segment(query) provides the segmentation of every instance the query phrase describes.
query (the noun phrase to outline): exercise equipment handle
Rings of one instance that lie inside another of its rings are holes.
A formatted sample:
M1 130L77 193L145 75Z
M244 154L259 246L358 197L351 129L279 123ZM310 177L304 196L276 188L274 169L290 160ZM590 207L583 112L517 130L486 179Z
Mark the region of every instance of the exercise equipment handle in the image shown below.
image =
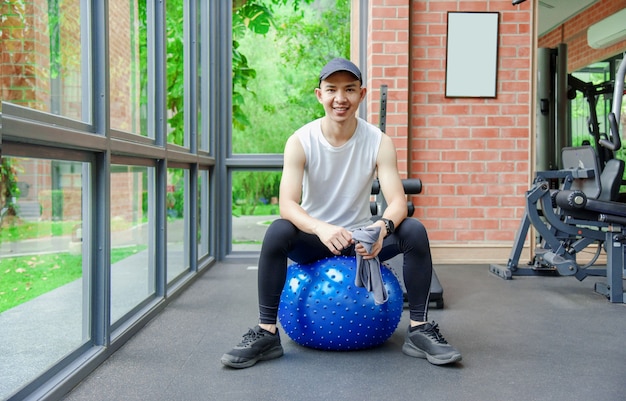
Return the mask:
M624 54L616 75L614 89L612 108L611 113L609 114L610 140L601 139L599 142L602 146L613 151L619 150L621 147L621 142L619 130L618 120L621 115L622 98L624 94L624 82L626 75L626 52Z
M611 135L611 141L604 139L603 138L599 140L600 145L612 151L620 150L621 146L621 140L619 132L619 127L617 121L616 116L612 111L608 116Z

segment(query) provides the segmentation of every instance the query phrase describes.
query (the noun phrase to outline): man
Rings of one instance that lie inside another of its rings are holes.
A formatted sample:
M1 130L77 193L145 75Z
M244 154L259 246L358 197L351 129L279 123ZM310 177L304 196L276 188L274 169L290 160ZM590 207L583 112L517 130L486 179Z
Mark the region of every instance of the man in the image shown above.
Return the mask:
M273 222L266 232L259 260L258 281L260 323L244 335L242 341L222 357L222 363L233 368L247 368L259 361L277 358L284 354L276 324L281 292L285 282L288 259L301 263L309 263L335 255L359 255L365 260L377 257L383 261L402 253L404 257L403 275L409 303L410 323L402 350L407 355L426 359L437 366L461 361L461 354L442 337L436 324L426 321L432 273L432 262L427 234L424 226L416 219L408 219L406 201L397 166L396 151L391 139L376 127L357 117L357 110L366 93L359 68L348 60L337 58L332 60L322 69L315 95L324 108L325 116L307 124L295 132L287 141L284 151L284 165L279 194L280 219ZM387 206L381 219L371 223L370 198L372 182L377 175ZM352 230L369 226L380 226L380 235L368 252L363 245L353 241Z

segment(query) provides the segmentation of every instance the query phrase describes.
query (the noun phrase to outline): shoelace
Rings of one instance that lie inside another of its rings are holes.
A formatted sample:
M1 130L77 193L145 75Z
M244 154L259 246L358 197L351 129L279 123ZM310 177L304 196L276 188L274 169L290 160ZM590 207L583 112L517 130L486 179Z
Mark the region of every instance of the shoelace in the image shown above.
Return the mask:
M441 344L447 344L447 342L443 336L439 331L438 326L439 325L435 323L428 329L423 331L427 334L427 335L436 341Z
M249 331L245 334L244 335L242 340L240 344L238 345L242 346L246 346L264 335L260 333L253 330L254 329L249 329Z

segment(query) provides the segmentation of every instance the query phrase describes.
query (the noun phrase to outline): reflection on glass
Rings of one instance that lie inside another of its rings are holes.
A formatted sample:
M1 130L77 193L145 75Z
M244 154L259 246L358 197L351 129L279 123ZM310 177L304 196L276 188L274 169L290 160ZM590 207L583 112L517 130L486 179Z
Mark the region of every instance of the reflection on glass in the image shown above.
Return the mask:
M147 136L146 116L147 90L147 50L146 7L146 1L126 0L109 0L109 58L110 68L109 72L110 84L110 124L113 129Z
M88 207L83 202L83 190L89 187L89 166L85 163L64 161L6 157L1 159L0 202L1 206L0 229L0 378L0 400L4 398L89 340L89 315L85 305L89 305L89 246L85 239L83 222L87 220Z
M4 2L0 7L0 30L2 37L0 44L0 100L7 101L30 108L86 122L90 121L90 104L89 87L83 85L82 74L87 72L82 69L84 59L88 56L89 50L81 33L81 0L65 0L41 2L37 7L43 7L34 18L31 2L18 1Z
M281 174L277 172L239 171L232 173L232 251L260 251L262 240L269 224L279 216L278 199L278 193Z
M167 282L170 282L189 269L189 253L185 251L188 246L187 205L185 201L188 188L186 183L188 182L188 170L169 168L167 175L166 211L167 217Z
M150 209L154 174L152 168L144 167L118 166L113 165L111 176L111 322L115 323L119 318L130 311L155 292L154 261L150 247L152 231L148 225L152 215Z

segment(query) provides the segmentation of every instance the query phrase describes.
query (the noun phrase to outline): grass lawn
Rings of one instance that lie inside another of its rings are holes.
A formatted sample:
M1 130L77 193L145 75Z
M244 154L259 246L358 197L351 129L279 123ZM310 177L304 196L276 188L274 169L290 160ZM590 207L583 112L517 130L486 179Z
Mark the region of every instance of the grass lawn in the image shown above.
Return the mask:
M247 205L237 205L233 206L232 211L232 216L238 217L244 215L267 216L279 214L279 208L277 204L260 204L253 206Z
M72 221L61 221L57 222L49 221L40 221L32 222L20 220L18 224L9 224L5 223L0 230L0 243L20 241L22 240L46 237L53 235L63 236L67 235L71 235L73 231L80 222Z
M0 260L0 313L75 280L82 276L82 256L65 252L63 253L34 255L2 258ZM115 263L140 251L146 249L145 245L112 249L111 260Z

